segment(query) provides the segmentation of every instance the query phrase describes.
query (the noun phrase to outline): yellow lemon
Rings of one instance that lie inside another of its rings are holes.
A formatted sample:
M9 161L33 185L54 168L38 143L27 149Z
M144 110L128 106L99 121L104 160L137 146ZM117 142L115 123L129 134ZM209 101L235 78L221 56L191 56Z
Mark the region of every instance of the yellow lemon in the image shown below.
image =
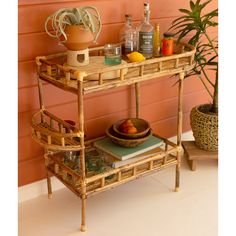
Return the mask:
M141 53L134 51L136 52L133 52L129 54L127 54L128 59L132 62L137 62L144 61L146 59Z

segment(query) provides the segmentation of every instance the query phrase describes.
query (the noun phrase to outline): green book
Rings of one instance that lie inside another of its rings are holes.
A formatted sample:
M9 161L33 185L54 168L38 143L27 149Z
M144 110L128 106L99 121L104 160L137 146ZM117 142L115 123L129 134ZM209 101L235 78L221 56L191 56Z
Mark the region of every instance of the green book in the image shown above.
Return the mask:
M102 151L107 153L115 157L120 160L126 160L135 156L146 152L162 145L163 144L163 140L158 138L154 136L150 136L144 143L132 148L122 147L113 143L109 138L110 137L106 137L102 139L98 140L94 142L94 146L98 149L102 150Z

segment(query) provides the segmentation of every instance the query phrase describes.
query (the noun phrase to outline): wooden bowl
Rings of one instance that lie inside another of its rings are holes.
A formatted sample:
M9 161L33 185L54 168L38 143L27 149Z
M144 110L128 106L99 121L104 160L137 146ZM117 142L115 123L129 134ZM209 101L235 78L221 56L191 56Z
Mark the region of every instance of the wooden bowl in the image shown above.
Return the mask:
M146 120L138 118L129 118L121 120L120 120L114 124L113 125L113 130L122 137L125 138L135 139L143 137L145 137L149 130L150 130L150 126L148 122ZM126 133L122 131L120 127L122 123L126 121L127 120L131 120L131 121L137 130L137 133Z
M113 125L106 130L106 131L107 136L111 139L112 142L120 146L125 147L129 147L127 148L134 147L135 147L145 142L152 134L151 128L144 137L134 139L124 138L118 134L113 130Z

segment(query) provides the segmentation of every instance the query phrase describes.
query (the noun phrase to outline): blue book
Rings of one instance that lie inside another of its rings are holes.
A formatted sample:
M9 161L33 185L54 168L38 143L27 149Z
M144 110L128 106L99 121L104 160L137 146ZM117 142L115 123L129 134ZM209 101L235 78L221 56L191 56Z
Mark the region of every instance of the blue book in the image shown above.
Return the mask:
M163 144L163 140L158 138L154 136L150 136L144 143L132 148L122 147L113 143L109 138L110 137L106 137L102 139L98 140L94 142L94 147L115 157L120 160L126 160L135 156L141 154L158 147L162 145Z

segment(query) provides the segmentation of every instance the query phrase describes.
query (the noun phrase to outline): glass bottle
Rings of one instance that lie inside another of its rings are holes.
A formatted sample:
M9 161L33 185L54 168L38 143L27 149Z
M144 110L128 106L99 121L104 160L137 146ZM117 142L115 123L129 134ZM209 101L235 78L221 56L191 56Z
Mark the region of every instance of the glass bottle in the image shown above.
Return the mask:
M143 54L146 58L151 58L153 54L153 39L154 27L151 25L150 20L150 14L149 3L144 3L144 18L143 22L139 25L137 29L138 33L138 51Z
M159 57L161 54L161 45L160 30L160 25L156 23L154 29L153 44L153 56L155 57Z
M132 25L132 16L126 13L125 18L126 19L124 27L121 28L120 33L120 40L122 48L122 54L127 54L134 51L137 51L137 33L135 29Z

